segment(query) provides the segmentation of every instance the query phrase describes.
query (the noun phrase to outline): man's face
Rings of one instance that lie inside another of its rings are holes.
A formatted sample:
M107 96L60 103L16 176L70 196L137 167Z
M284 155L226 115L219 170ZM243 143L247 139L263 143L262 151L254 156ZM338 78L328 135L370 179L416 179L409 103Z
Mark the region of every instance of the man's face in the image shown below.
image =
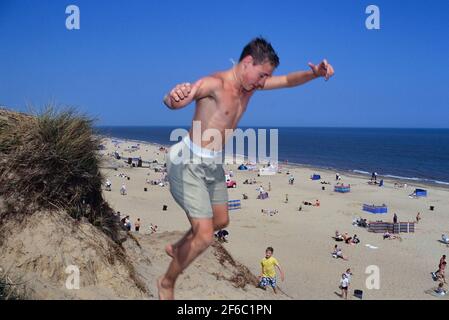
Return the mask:
M255 64L251 56L250 55L244 64L244 68L242 78L242 85L246 91L250 91L263 88L265 84L266 79L271 76L274 70L274 66L273 66L268 62L261 64Z
M268 250L266 252L266 257L267 259L271 257L272 256L272 252Z

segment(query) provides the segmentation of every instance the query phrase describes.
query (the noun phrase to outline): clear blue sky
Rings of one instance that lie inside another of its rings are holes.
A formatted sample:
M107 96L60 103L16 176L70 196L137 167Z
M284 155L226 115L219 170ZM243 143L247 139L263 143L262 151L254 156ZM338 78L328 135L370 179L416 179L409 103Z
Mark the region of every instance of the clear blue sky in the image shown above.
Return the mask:
M419 1L358 1L354 0L338 1L262 1L191 1L19 0L0 0L0 105L6 105L18 110L26 110L27 103L39 106L51 101L74 106L98 120L98 125L188 125L193 114L194 104L180 111L169 111L162 103L163 96L176 82L193 81L199 77L231 67L230 58L237 60L244 45L255 36L262 35L271 41L282 61L275 74L307 69L307 61L316 63L326 57L333 65L337 74L327 83L320 79L301 87L256 93L239 125L244 126L300 126L449 127L449 0ZM71 4L79 6L81 13L81 30L68 31L65 27L66 7ZM380 7L381 30L365 29L366 8L370 3Z

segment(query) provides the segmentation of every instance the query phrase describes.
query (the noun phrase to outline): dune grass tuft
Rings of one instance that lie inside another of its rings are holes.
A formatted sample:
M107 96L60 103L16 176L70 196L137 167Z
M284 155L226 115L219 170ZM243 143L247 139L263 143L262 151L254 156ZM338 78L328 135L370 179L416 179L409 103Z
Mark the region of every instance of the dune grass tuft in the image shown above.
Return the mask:
M29 214L41 209L52 210L65 210L75 219L85 218L91 223L99 227L117 242L117 234L120 228L109 205L104 201L101 188L103 179L99 169L100 161L98 150L100 143L99 137L94 134L93 125L94 121L86 116L80 114L73 108L66 108L59 110L52 106L46 106L43 111L34 116L0 110L0 195L12 210L2 214L1 219L10 214L17 216Z

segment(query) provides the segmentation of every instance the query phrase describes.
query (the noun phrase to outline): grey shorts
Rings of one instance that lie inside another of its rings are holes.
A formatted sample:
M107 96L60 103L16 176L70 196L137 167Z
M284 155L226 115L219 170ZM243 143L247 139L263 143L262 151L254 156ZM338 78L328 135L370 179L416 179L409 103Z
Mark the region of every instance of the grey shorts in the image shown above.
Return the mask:
M212 205L228 203L228 195L223 166L221 162L217 163L213 158L203 158L199 157L191 151L186 143L182 140L170 148L167 154L167 169L170 191L175 200L190 218L213 218L213 214Z

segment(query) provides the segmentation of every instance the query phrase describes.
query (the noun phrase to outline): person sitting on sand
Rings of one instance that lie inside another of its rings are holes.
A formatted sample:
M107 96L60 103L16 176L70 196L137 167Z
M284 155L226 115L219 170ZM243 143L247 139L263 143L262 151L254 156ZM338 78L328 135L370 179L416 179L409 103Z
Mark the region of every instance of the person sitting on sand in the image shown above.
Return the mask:
M215 238L216 237L218 241L223 242L228 242L227 237L229 234L229 232L227 230L223 229L221 230L220 230L215 234Z
M275 294L277 293L276 286L276 272L275 267L277 267L279 271L281 276L281 280L284 281L285 276L283 271L276 258L272 256L274 250L272 247L268 247L265 252L265 258L261 262L261 274L259 277L259 282L258 286L266 291L266 287L269 285L272 287Z
M358 225L361 227L366 228L368 226L367 221L367 219L360 219Z
M442 234L441 238L443 243L448 244L449 244L449 237L447 235L443 234Z
M385 239L392 240L397 239L401 240L401 238L402 237L391 234L387 231L386 231L383 236L384 241Z
M139 232L140 228L140 224L141 226L140 222L140 218L139 217L135 223L135 231L138 232Z
M343 241L344 239L343 240L343 235L338 232L340 231L336 230L335 233L335 240L338 241Z
M320 202L317 198L316 201L314 205L315 206L319 207L320 206Z
M347 261L349 259L343 255L342 252L341 248L339 248L336 244L334 247L334 252L333 250L332 256L335 258L342 258L342 259Z
M391 235L388 230L383 234L383 239L390 239L391 237Z
M358 217L356 218L354 218L352 222L353 227L354 226L357 226L359 224L360 218Z
M360 241L356 234L355 234L352 239L352 243L355 244L361 243L360 242Z

